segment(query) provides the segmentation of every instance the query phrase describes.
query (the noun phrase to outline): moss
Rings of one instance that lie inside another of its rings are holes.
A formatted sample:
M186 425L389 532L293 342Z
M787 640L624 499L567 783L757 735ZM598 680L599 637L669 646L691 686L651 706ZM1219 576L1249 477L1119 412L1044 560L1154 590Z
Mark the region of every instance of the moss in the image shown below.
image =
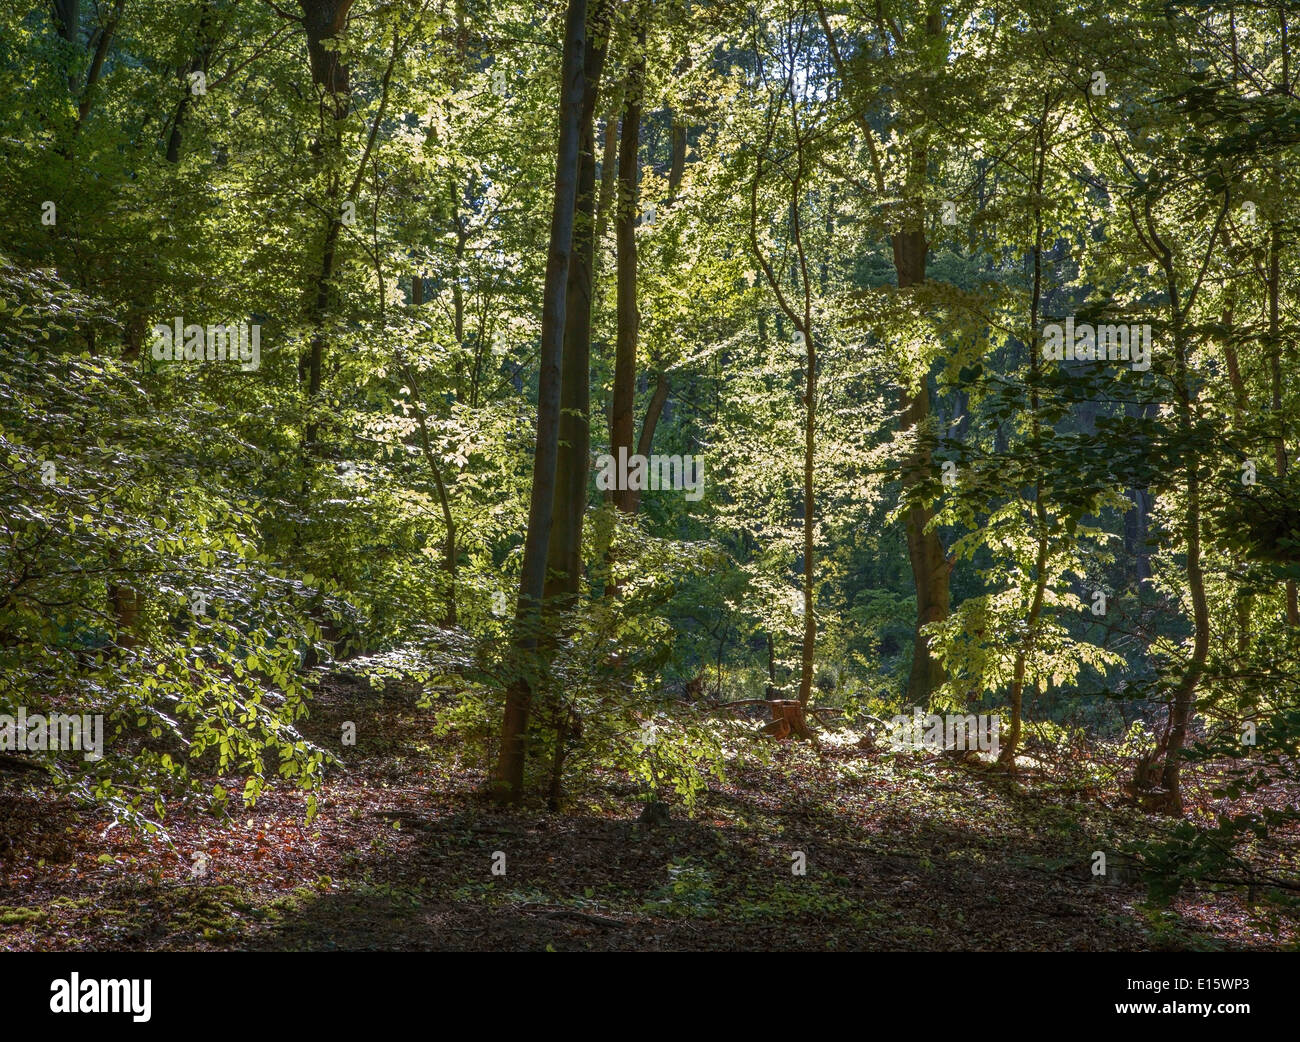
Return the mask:
M0 906L0 926L17 926L30 924L43 921L48 917L48 913L45 909L16 906Z

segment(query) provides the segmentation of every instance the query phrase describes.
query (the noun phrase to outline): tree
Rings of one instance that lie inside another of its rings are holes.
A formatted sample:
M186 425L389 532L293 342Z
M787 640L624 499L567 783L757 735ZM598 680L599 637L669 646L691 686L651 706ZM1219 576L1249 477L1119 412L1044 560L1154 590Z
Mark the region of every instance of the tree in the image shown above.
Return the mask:
M582 107L585 89L586 0L569 0L565 23L560 88L559 124L554 197L543 297L536 443L527 533L515 618L515 648L518 654L517 674L507 690L498 761L493 779L494 796L501 802L518 802L523 792L528 717L538 679L536 661L529 661L541 642L547 557L555 496L555 480L558 451L567 284L578 186Z

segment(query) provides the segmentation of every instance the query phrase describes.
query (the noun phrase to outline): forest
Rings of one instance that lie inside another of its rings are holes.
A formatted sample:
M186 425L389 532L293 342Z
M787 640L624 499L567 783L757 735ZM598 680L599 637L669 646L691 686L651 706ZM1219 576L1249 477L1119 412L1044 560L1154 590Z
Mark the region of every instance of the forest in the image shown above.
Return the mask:
M1297 0L192 0L6 0L0 27L0 950L58 952L261 951L1276 951L1300 948L1300 101Z

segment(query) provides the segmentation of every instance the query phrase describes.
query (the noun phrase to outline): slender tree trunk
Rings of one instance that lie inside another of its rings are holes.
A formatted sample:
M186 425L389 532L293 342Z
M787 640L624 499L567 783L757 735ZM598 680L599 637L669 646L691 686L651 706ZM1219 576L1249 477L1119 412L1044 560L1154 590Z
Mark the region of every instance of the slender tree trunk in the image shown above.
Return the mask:
M624 88L614 210L616 250L616 327L614 373L610 407L610 451L616 461L632 455L635 433L634 413L639 316L637 305L637 257L636 230L639 202L639 154L642 99L645 70L644 53L646 12L644 5L638 8L635 35L639 55L628 70ZM607 579L605 597L618 597L619 586L614 576L615 544L618 526L617 515L610 517L608 545L603 549ZM633 490L617 487L609 492L609 499L618 513L635 513L637 497Z
M801 679L798 699L802 707L810 701L813 678L817 625L814 598L816 511L814 473L817 421L816 400L817 384L815 343L810 328L805 333L805 377L804 472L803 491L804 507L803 530L803 614L804 628L801 655Z
M1227 332L1222 346L1233 396L1233 409L1234 429L1242 431L1249 402L1249 396L1242 376L1239 358L1233 341L1235 318L1235 298L1230 295L1223 316L1223 325ZM1244 660L1249 651L1250 635L1250 622L1253 598L1248 589L1239 585L1235 591L1237 634L1237 653L1240 659ZM1245 692L1245 700L1253 706L1255 699L1255 689L1252 684Z
M590 475L590 358L596 192L595 117L609 31L609 0L595 0L590 14L584 64L584 92L581 115L581 138L572 248L567 280L559 440L556 473L556 486L548 561L547 601L559 596L558 608L567 609L577 597L582 573L582 538Z
M1162 808L1172 814L1181 814L1180 761L1195 706L1196 694L1205 667L1209 644L1209 615L1201 558L1199 453L1189 448L1186 452L1187 462L1185 470L1187 502L1183 531L1187 563L1186 568L1188 589L1192 599L1194 632L1192 655L1174 696L1170 716L1170 729L1161 783L1164 794ZM1178 410L1183 435L1190 443L1193 421L1191 395L1187 371L1187 345L1182 313L1175 301L1174 334L1179 399Z
M410 388L416 406L415 415L421 447L435 484L442 514L445 532L443 562L443 570L447 577L448 588L446 606L442 622L444 627L455 627L458 621L457 602L457 529L451 510L449 497L438 460L433 450L426 423L427 401L422 394L416 373L399 350L398 363Z
M325 43L341 32L353 0L298 0L303 12L313 84L322 90L321 113L328 128L328 146L337 152L342 146L342 123L349 110L349 68L340 60L338 52ZM305 365L300 361L300 379L306 375L309 408L315 408L322 383L323 358L326 346L325 320L329 307L338 240L342 226L341 202L341 182L337 174L332 174L326 201L327 223L318 272L316 277L310 317L312 333ZM304 431L304 444L309 458L316 450L317 426L314 420L309 420Z
M618 460L621 450L630 457L634 451L634 410L639 317L637 305L637 260L636 227L638 216L639 138L645 65L644 61L645 25L643 15L636 34L639 57L629 69L625 94L619 155L616 222L617 306L617 329L610 426L612 455ZM615 489L611 498L616 506L625 513L634 512L636 497L630 489Z
M1186 506L1182 529L1186 561L1186 578L1193 611L1193 646L1191 655L1171 701L1168 731L1159 747L1140 761L1133 780L1136 789L1151 789L1157 760L1163 755L1163 768L1160 772L1161 795L1145 797L1150 809L1176 815L1182 813L1180 778L1181 755L1195 710L1196 696L1208 656L1210 624L1201 553L1201 513L1200 454L1194 446L1195 400L1188 369L1189 341L1186 323L1195 289L1185 304L1181 299L1173 254L1156 230L1149 196L1145 201L1145 224L1152 247L1164 273L1171 317L1171 329L1174 347L1176 408L1180 434L1188 447L1183 451ZM1206 251L1213 251L1228 206L1226 200Z
M1280 293L1280 226L1275 220L1270 229L1268 287L1271 405L1278 431L1274 446L1275 468L1279 483L1284 481L1288 468L1284 420L1282 412L1282 373L1281 360L1282 350L1279 309ZM1300 627L1300 601L1297 596L1297 584L1293 578L1285 581L1285 600L1288 625L1292 628Z
M1036 644L1046 588L1049 551L1049 529L1043 498L1043 483L1041 477L1035 483L1034 515L1037 531L1034 590L1026 622L1025 634L1016 652L1009 698L1011 716L1009 730L998 756L998 765L1013 770L1022 730L1024 681L1027 667ZM1039 382L1041 363L1038 328L1042 286L1042 256L1044 231L1041 207L1036 200L1042 200L1047 156L1046 124L1051 112L1051 101L1047 101L1038 127L1034 191L1035 205L1035 241L1033 254L1034 272L1031 293L1029 333L1031 443L1035 446L1035 458L1042 458L1037 448L1041 432Z
M944 681L944 671L923 631L925 625L947 619L949 608L949 565L937 532L927 529L934 516L934 508L918 503L908 508L904 515L904 524L917 601L917 618L914 631L914 647L908 685L908 700L917 706L928 707L933 693ZM923 375L918 387L903 391L901 431L917 431L916 449L903 461L903 490L908 491L929 478L932 465L931 449L923 432L931 411L928 383ZM904 289L924 282L928 247L923 231L918 228L897 233L892 239L898 287Z
M647 406L646 413L643 419L636 450L639 455L649 458L652 452L654 435L670 391L670 383L665 373L661 372L657 374L655 387ZM632 492L633 498L632 513L638 512L641 498L640 489Z
M667 200L670 204L676 201L684 173L687 144L687 128L674 113L671 131L671 148L669 178L667 188Z
M100 34L87 76L86 82L78 108L78 114L73 134L79 132L93 105L93 95L107 57L108 52L124 10L125 0L117 0Z
M618 142L624 85L620 85L608 105L609 115L605 122L603 133L603 151L600 170L600 188L594 237L593 280L599 277L604 253L601 247L608 229L611 213L616 206L617 168Z
M803 528L802 579L803 628L799 698L801 709L810 700L814 669L817 626L814 595L816 527L815 479L817 355L812 326L812 294L800 213L806 164L803 135L799 123L796 106L791 98L792 127L795 139L796 171L790 181L789 217L794 253L791 270L792 293L800 289L802 298L798 306L786 295L772 261L760 248L758 230L758 190L763 171L763 154L770 148L776 125L775 118L769 122L750 187L750 214L749 231L750 249L779 305L778 330L782 313L789 318L802 342L805 354L804 367Z
M951 567L937 533L928 528L935 514L932 507L918 503L907 510L904 520L917 599L918 613L908 691L909 700L917 706L928 706L935 690L945 681L944 670L922 630L925 625L946 619L949 612L949 576ZM925 282L928 247L922 224L922 194L918 189L925 180L929 156L923 137L914 152L908 187L909 205L907 209L909 225L892 237L898 287L902 289ZM932 464L931 451L923 430L931 411L928 382L924 375L915 390L904 390L901 430L917 432L917 449L903 465L903 484L906 491L929 477ZM936 9L927 14L925 34L929 39L942 35L942 14Z
M523 791L527 725L537 677L535 655L541 636L547 555L555 493L567 284L577 191L584 81L587 0L569 0L566 18L561 83L555 189L544 290L541 336L537 434L528 525L515 623L516 677L507 689L498 759L492 783L494 798L503 803L519 801Z

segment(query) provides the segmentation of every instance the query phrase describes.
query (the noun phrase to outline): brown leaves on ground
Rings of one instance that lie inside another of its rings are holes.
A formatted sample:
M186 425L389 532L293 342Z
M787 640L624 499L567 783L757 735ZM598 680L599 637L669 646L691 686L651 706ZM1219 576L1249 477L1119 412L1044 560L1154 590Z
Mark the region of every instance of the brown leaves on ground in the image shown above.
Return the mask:
M1118 871L1101 880L1091 872L1093 851L1117 852L1153 822L1100 791L1053 785L1049 776L1007 778L943 760L894 760L852 740L814 749L783 742L767 764L729 767L727 784L714 784L692 816L674 806L670 825L647 829L636 822L642 804L629 780L614 773L593 776L565 814L493 811L479 796L481 765L462 762L454 740L431 738L430 714L407 697L379 696L334 678L322 685L306 733L324 742L343 720L358 720L359 745L344 751L320 795L320 815L306 825L303 793L281 786L229 820L182 809L167 820L175 847L113 828L96 813L55 799L27 776L0 778L0 948L62 951L235 949L386 950L1140 950L1158 948L1271 948L1295 946L1297 922L1263 905L1248 909L1240 891L1197 890L1159 911L1149 906L1142 885Z

